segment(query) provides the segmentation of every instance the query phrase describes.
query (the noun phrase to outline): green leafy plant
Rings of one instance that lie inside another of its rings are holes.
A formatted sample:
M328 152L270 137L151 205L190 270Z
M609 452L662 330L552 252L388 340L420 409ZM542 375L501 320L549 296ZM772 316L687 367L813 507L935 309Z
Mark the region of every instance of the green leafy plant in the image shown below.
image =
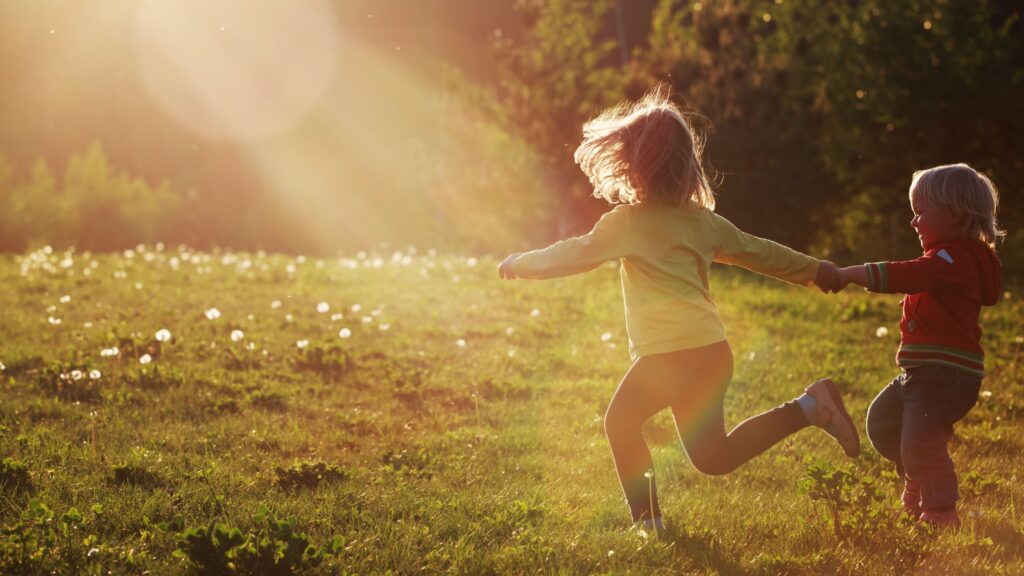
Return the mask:
M9 491L16 492L26 491L32 488L31 477L27 465L10 457L5 457L0 464L0 491L5 492Z
M159 528L176 534L177 542L176 555L190 560L202 575L255 575L280 576L297 574L319 566L327 556L335 555L344 548L344 539L336 536L325 550L312 546L306 534L295 532L296 522L294 517L279 519L269 512L266 506L261 505L255 519L255 526L247 532L215 521L204 527L186 528L181 517L159 524Z
M329 345L327 346L311 346L297 349L296 357L292 359L292 364L296 369L315 372L326 378L335 378L344 374L354 368L355 364L349 352L340 346Z
M279 466L275 468L278 485L286 489L313 488L323 483L336 482L344 480L348 477L347 473L336 465L322 462L300 462L286 468Z
M12 574L59 573L99 573L99 538L93 533L83 537L84 527L90 524L104 511L99 504L93 506L88 517L72 507L59 516L41 501L33 499L13 524L4 526L0 534L0 573Z
M859 476L850 464L835 466L824 460L807 456L805 460L805 475L799 482L800 491L808 495L813 501L822 503L828 512L836 539L881 554L893 573L900 574L911 573L930 552L934 531L927 525L914 522L896 504L895 490L885 490L875 476Z

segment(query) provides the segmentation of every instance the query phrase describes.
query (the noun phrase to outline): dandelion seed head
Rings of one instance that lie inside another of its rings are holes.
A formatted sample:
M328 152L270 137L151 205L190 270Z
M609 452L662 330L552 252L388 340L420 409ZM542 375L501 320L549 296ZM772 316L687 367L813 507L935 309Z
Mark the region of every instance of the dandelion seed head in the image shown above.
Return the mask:
M288 313L290 314L286 314L285 319L285 321L289 323L293 322L294 318L292 314Z
M535 308L530 312L531 317L538 317L540 314L540 310L536 308Z
M147 353L142 355L139 359L139 363L142 365L146 365L151 363L152 361L152 357Z
M69 295L63 295L59 300L60 303L63 304L69 303L71 300L71 296Z
M610 332L606 332L601 335L601 340L605 342L609 342L612 338L612 334Z
M348 328L343 328L339 330L338 335L339 337L344 339L350 337L352 333L350 329Z
M360 312L362 310L362 306L359 304L355 304L350 307L351 312L356 313Z
M215 320L221 317L221 312L216 308L211 308L205 311L205 316L210 320Z
M296 342L296 347L300 349L303 349L307 347L309 343L308 340L303 339Z
M160 329L155 333L155 337L157 341L162 342L167 342L171 340L171 334L169 330L165 329Z
M96 369L92 369L89 373L89 378L92 380L97 380L101 378L101 373L100 371Z
M993 394L991 390L985 390L980 393L980 397L987 399L991 398Z
M510 327L506 327L505 331L506 335L511 335L513 334L515 330L513 327L509 326Z
M381 323L379 326L379 330L382 331L388 331L390 328L390 324L386 323Z
M230 339L234 342L238 342L244 339L244 331L236 329L230 333Z
M471 267L475 267L478 263L478 262L477 258L473 257L469 257L466 262L467 266Z
M82 379L83 377L83 372L80 370L76 369L71 371L70 375L72 380L77 381Z
M281 307L283 303L279 300L277 300L276 299L272 301L270 305L271 309L277 309Z
M103 349L100 353L101 357L113 357L119 355L119 350L116 346L109 348Z
M512 358L516 356L516 352L517 353L515 349L509 349L507 355L508 353L508 357Z
M1024 344L1024 335L1019 335L1015 337L1015 343L1018 344Z
M460 338L455 343L457 347L461 348L465 348L466 346L466 342L465 340Z
M4 362L0 362L0 372L2 372L6 370L6 366L2 363Z
M336 314L332 314L331 319L333 321L338 321L343 319L344 318L343 314L339 313L334 313Z
M329 311L330 309L330 305L326 302L320 302L319 304L318 302L316 309L318 313L325 313Z
M363 316L361 319L362 323L367 324L367 323L371 323L374 319L370 316Z
M877 338L883 338L888 335L889 331L887 327L883 326L880 326L876 329L875 334Z

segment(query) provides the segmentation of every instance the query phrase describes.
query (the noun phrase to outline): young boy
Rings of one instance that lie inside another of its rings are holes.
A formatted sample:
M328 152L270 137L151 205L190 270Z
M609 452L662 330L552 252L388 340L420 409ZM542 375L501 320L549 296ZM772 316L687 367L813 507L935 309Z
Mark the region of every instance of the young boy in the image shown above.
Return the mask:
M905 484L902 500L904 509L920 521L942 526L959 526L957 479L947 447L953 433L953 425L975 405L984 371L978 319L981 306L995 305L1000 293L1000 263L994 251L996 240L1005 234L997 225L998 192L988 178L964 164L942 166L914 173L909 196L914 215L911 225L916 231L925 254L910 261L873 263L845 268L841 271L849 281L878 293L904 293L900 326L901 343L895 359L903 372L879 393L867 410L867 437L879 453L894 462Z

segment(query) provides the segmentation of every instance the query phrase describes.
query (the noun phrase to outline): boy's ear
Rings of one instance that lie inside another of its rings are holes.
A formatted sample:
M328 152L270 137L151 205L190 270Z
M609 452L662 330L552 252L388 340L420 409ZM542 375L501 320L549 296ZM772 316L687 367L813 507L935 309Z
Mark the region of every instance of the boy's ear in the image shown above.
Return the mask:
M967 219L966 213L962 210L954 208L948 208L947 213L954 223L958 225L962 225L966 223Z

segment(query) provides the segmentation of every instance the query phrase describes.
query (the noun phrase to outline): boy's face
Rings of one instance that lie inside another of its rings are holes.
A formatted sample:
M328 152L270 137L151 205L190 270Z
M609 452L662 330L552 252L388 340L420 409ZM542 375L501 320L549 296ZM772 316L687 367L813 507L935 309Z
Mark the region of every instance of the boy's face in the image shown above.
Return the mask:
M911 206L914 214L911 225L917 232L921 246L926 250L937 244L957 239L963 236L962 224L962 214L953 213L921 198L919 194L911 194Z

